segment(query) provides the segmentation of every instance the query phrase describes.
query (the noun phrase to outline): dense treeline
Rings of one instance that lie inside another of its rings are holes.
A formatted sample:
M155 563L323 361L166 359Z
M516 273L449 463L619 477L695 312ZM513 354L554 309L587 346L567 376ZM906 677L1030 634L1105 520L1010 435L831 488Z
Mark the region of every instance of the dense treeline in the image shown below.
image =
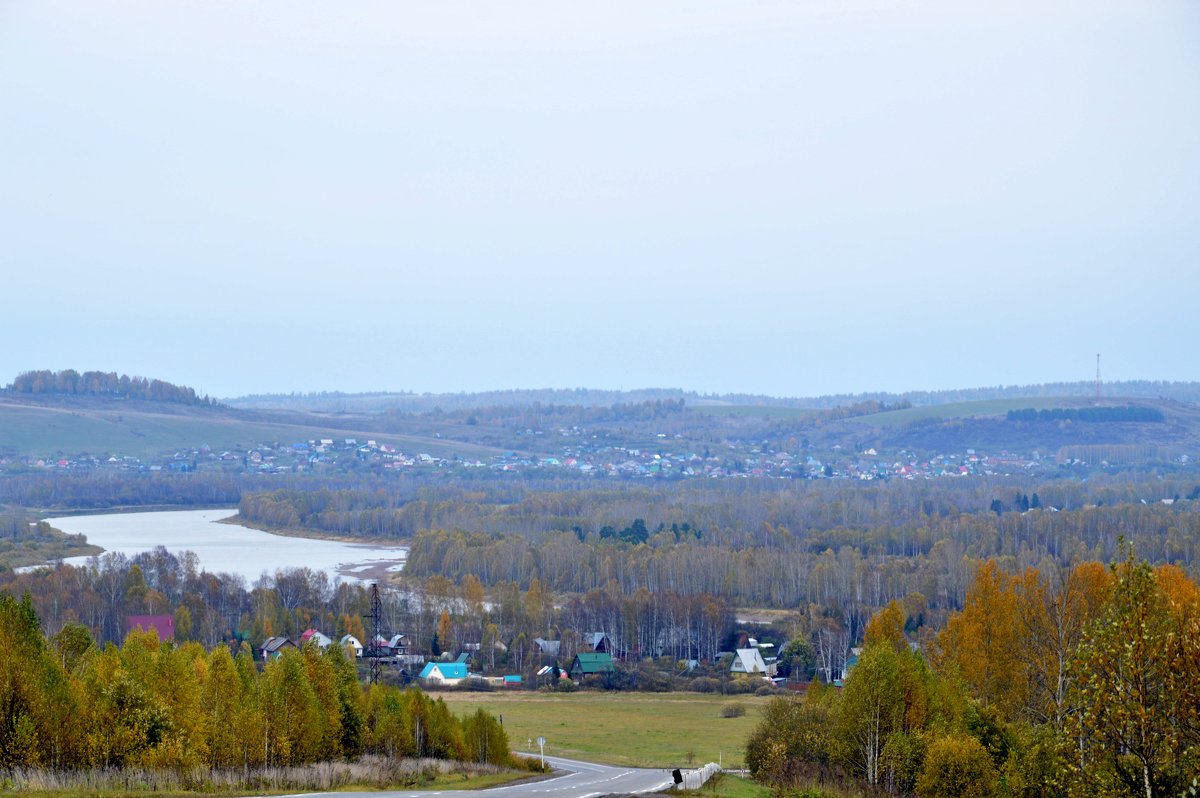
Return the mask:
M235 657L225 645L206 652L202 645L160 643L155 633L131 632L122 647L97 647L84 626L65 625L51 640L45 639L30 601L0 597L0 767L44 767L49 769L206 766L214 768L249 768L311 762L376 753L394 757L427 757L507 764L513 763L504 730L493 718L482 713L460 721L441 703L420 693L376 685L364 692L355 668L337 645L320 654L315 647L288 651L258 670L245 646Z
M28 594L51 636L68 623L82 624L101 644L123 640L127 615L174 615L177 638L199 641L209 648L225 641L235 645L245 640L256 645L272 634L298 635L311 626L348 633L346 618L361 616L369 605L364 589L354 584L331 584L326 574L305 569L279 571L262 579L250 590L241 577L204 571L194 554L187 552L177 556L160 547L131 557L108 552L85 566L62 565L21 573L0 570L0 591L12 596Z
M706 413L702 407L685 416L685 401L681 399L660 399L595 406L567 404L490 405L456 410L446 413L439 410L426 415L473 425L484 424L517 430L532 429L556 429L585 426L610 436L616 432L632 442L660 432L674 434L687 432L690 439L706 438L719 441L720 435L749 427L772 438L781 437L781 430L809 429L822 423L911 407L910 403L903 401L891 404L871 400L815 411L789 422L776 419L729 416L719 411ZM407 411L386 410L387 417L411 417Z
M904 399L917 406L921 406L976 401L1033 397L1094 397L1097 383L1090 381L1070 382L1055 382L1026 385L1001 386L931 391L911 391L900 394L880 393L861 394L848 397L827 397L825 401L845 401L849 398L871 398L889 402ZM1140 380L1108 381L1102 385L1103 397L1132 397L1150 399L1166 398L1186 402L1200 402L1200 382Z
M26 507L37 507L70 510L90 510L158 505L191 506L231 505L236 503L246 488L259 489L269 483L255 475L233 474L188 474L96 472L87 474L17 474L0 478L0 500Z
M244 493L284 486L302 489L309 486L316 487L314 481L287 475L268 476L250 473L184 473L95 471L68 473L6 473L0 481L0 501L24 507L66 510L97 510L110 508L161 505L180 506L235 506ZM362 480L344 479L335 475L321 477L320 486L336 488L362 484ZM398 484L393 489L403 491L403 485Z
M1093 423L1134 422L1164 422L1164 414L1156 408L1140 406L1099 406L1095 407L1038 409L1031 408L1007 411L1008 421L1050 422L1065 421L1079 421Z
M175 385L166 381L109 372L91 371L80 373L72 369L60 371L45 370L25 372L17 376L7 389L13 393L31 395L101 396L107 397L193 405L211 406L216 404L210 397L198 395L191 387Z
M408 413L430 413L491 408L541 406L569 406L591 408L659 402L680 403L699 394L672 389L651 389L618 391L581 389L525 389L471 393L439 394L400 392L356 393L328 392L248 395L227 400L231 406L268 409L303 409L324 412L375 412L392 411Z
M638 402L629 402L595 406L566 404L558 405L535 402L527 406L491 405L455 411L454 415L461 417L466 423L471 425L485 423L506 425L521 428L526 427L539 428L559 426L604 424L614 422L647 422L660 420L681 414L684 410L684 400L657 399ZM388 415L408 415L404 411L388 410Z
M914 481L738 480L691 483L649 482L606 484L584 479L457 481L452 483L410 480L362 482L360 487L305 490L297 480L284 489L262 492L247 488L238 507L244 519L268 526L309 528L346 535L405 538L427 529L458 529L492 535L567 531L589 539L607 526L622 530L640 517L651 530L685 523L711 536L717 533L761 537L765 524L786 528L793 536L802 535L814 546L840 545L839 529L868 541L873 530L892 528L902 537L904 529L926 526L937 521L989 513L997 501L1006 509L1017 508L1013 496L1037 494L1043 507L1049 512L1200 497L1200 487L1194 479L1117 477L1042 482L983 477L961 480ZM883 549L879 553L910 554L913 550ZM833 529L830 542L819 536Z
M1195 513L1196 485L1163 480L1146 483L1107 481L1043 483L1017 491L1009 481L966 480L931 483L895 482L867 486L843 483L754 483L628 487L623 490L539 491L516 485L480 485L474 490L425 487L403 501L382 491L248 494L241 511L257 521L355 534L413 536L405 579L446 578L455 583L478 578L487 590L510 582L525 590L535 582L558 594L582 594L614 588L619 592L718 597L737 606L796 609L819 646L825 669L833 673L862 634L870 614L891 601L907 601L927 623L937 623L962 605L975 561L995 557L1010 568L1063 569L1080 560L1112 558L1123 535L1148 559L1195 568L1200 551L1200 514Z
M193 554L173 555L161 547L132 557L108 553L84 568L64 565L27 573L0 572L0 593L29 596L51 635L71 624L81 624L100 642L119 642L125 634L124 621L128 615L174 615L176 637L212 647L220 643L260 645L270 635L284 635L296 640L305 629L318 628L337 640L347 633L366 641L363 617L369 612L370 600L364 586L330 581L326 574L305 569L281 570L259 580L249 589L239 577L203 571ZM676 659L713 659L733 630L734 612L729 600L708 595L639 590L624 595L615 582L579 595L565 596L546 589L536 579L524 589L512 582L494 584L488 605L481 580L469 575L457 583L440 576L408 581L403 590L383 590L384 632L407 634L414 652L481 650L475 667L521 672L536 670L535 638L560 640L560 657L568 662L581 647L584 632L604 631L619 648L633 656L670 656Z
M404 584L416 592L436 576L457 587L474 578L487 594L529 590L535 580L562 605L570 595L646 592L737 606L786 608L798 611L806 628L819 635L826 669L836 669L877 609L894 600L909 601L932 624L962 606L974 561L995 557L1010 568L1065 568L1082 559L1107 560L1115 555L1121 535L1134 543L1140 556L1195 569L1200 550L1200 514L1196 514L1197 484L1171 477L1138 481L1123 476L1043 482L981 478L958 480L873 482L753 480L601 485L585 480L469 480L399 479L287 480L285 490L261 491L271 480L201 475L144 475L132 480L21 478L0 481L0 490L60 502L83 495L99 500L111 486L110 500L166 497L240 497L242 517L265 527L306 529L347 536L391 537L412 541ZM305 629L302 608L325 629L344 630L338 618L367 612L356 592L327 584L316 591L339 605L330 613L325 599L283 600L216 578L181 577L159 589L171 611L186 603L199 639L211 643L240 631L259 639L269 618L272 630L295 634ZM119 600L126 571L111 564L86 578L54 572L58 595L84 595L83 584L105 599L80 606L78 617L106 641L121 637ZM395 629L430 639L438 617L413 609ZM514 622L511 612L496 632L506 644L524 632L528 639L548 631ZM448 599L440 605L454 616L456 632L479 641L487 623L459 624L457 605ZM694 634L677 646L664 637L664 651L699 650ZM154 588L157 568L141 563L147 584ZM329 489L305 490L311 484L329 484Z
M603 481L565 474L511 478L472 478L472 474L379 476L369 473L323 474L319 476L205 472L180 474L99 471L79 473L7 473L0 483L0 501L21 506L78 510L151 505L193 506L238 505L246 520L272 527L297 526L344 535L407 538L424 529L458 529L495 534L582 529L588 535L608 525L621 530L640 517L650 528L686 522L699 529L727 527L754 529L769 521L795 532L825 529L869 530L881 526L921 526L930 518L989 512L995 499L1012 509L1014 494L1038 494L1044 507L1070 511L1083 507L1200 498L1200 485L1195 478L1170 473L1097 475L1085 481L1068 479L1044 481L994 477L928 481L769 480L755 479L689 482Z
M742 605L786 607L834 603L839 591L827 582L846 587L876 607L915 591L924 593L934 607L955 608L963 596L965 561L996 556L1017 567L1037 566L1049 561L1063 566L1077 559L1111 556L1121 535L1136 540L1140 552L1156 561L1175 562L1191 567L1200 555L1200 515L1180 506L1130 504L1053 513L1047 510L929 518L920 525L797 531L765 520L759 528L740 529L693 523L701 532L698 538L662 524L641 544L571 531L501 535L437 531L420 533L413 539L407 570L414 576L441 574L456 580L473 573L485 582L512 581L525 585L537 577L556 591L583 592L614 581L624 590L676 590L683 593L726 593Z
M795 398L748 394L706 394L676 389L645 389L626 391L609 391L594 389L560 389L520 390L449 394L426 394L387 392L353 394L337 392L250 395L229 400L234 406L268 408L299 408L330 412L399 410L409 412L453 411L483 407L546 405L605 406L653 401L719 402L727 404L809 408L834 408L864 402L891 404L908 403L919 406L1008 398L1073 396L1090 397L1095 394L1095 382L1078 381L1016 386L1000 386L934 391L914 391L902 393L876 392ZM1103 387L1105 396L1168 398L1192 402L1200 401L1200 383L1140 380L1107 382Z
M7 540L17 542L36 539L45 535L49 529L49 525L43 522L39 523L34 521L26 514L17 512L5 512L0 514L0 540Z
M935 636L926 636L922 652L913 649L905 633L905 611L895 603L874 616L866 629L866 647L840 692L815 685L804 698L776 699L748 743L747 761L755 777L780 787L849 776L894 795L943 796L1180 796L1200 778L1200 587L1175 566L1152 568L1130 557L1109 569L1089 561L1053 577L1032 569L1009 574L990 561L979 566L963 606Z

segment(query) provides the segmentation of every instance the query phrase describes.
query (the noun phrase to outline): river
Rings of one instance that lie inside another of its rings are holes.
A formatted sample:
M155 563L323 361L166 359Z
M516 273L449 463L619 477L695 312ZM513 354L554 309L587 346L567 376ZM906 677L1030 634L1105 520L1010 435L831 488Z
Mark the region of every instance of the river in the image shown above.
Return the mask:
M236 509L141 512L61 517L45 519L54 527L68 533L86 535L88 541L109 551L132 555L161 546L176 554L191 550L199 557L200 567L211 572L225 572L241 575L251 585L264 573L273 574L276 569L303 567L326 572L331 579L354 582L372 581L403 568L408 548L274 535L239 525L216 522L236 515ZM89 557L73 557L64 561L76 565L85 564Z

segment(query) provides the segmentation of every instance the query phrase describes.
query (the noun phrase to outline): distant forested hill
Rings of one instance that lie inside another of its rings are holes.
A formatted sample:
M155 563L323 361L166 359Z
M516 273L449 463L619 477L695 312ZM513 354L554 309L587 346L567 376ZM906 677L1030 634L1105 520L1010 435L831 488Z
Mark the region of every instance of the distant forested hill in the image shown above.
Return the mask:
M487 407L548 405L593 407L659 401L685 401L689 406L708 405L759 406L810 409L825 409L872 402L890 405L925 406L1011 398L1064 397L1092 397L1096 390L1094 382L1079 381L1013 386L997 386L935 391L877 392L854 394L834 394L815 397L778 397L755 394L708 394L672 388L649 388L626 391L590 389L528 389L463 393L428 393L394 392L353 393L333 392L249 395L225 400L232 407L252 409L284 409L326 412L382 412L388 410L419 413L441 410L446 412ZM1200 382L1179 382L1135 380L1103 383L1101 387L1102 397L1158 399L1162 398L1200 404Z
M209 406L216 404L210 397L198 395L194 389L160 380L101 371L88 371L81 373L71 369L60 371L40 370L21 373L5 390L11 394L30 396L91 396Z
M231 407L250 409L306 410L320 412L375 412L394 411L422 413L438 410L447 412L488 407L528 407L536 405L552 406L597 407L699 397L696 393L673 389L652 388L627 391L616 391L578 388L574 389L522 389L490 391L474 393L442 393L380 392L358 393L328 392L250 395L224 400ZM759 397L763 402L776 401L768 397Z

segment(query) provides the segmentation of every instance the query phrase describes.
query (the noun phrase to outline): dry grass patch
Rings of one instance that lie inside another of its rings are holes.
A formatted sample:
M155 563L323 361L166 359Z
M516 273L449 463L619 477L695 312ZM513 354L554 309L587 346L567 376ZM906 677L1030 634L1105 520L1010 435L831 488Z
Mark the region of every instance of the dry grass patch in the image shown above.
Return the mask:
M260 794L267 795L308 791L380 790L391 789L482 789L530 777L530 773L506 770L492 765L425 759L391 759L379 756L366 756L354 761L332 761L285 767L259 768L250 770L195 768L171 769L134 768L61 771L19 768L0 772L0 794L36 794L45 798L92 796L99 798L120 798L152 795L156 798L171 798L175 796Z

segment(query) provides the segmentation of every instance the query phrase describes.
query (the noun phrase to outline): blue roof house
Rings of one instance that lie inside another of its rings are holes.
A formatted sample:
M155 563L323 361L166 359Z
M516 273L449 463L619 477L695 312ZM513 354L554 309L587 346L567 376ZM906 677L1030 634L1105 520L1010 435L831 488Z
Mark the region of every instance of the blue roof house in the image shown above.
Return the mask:
M459 684L468 677L467 665L463 663L428 662L418 677L431 685L444 685L449 686Z

